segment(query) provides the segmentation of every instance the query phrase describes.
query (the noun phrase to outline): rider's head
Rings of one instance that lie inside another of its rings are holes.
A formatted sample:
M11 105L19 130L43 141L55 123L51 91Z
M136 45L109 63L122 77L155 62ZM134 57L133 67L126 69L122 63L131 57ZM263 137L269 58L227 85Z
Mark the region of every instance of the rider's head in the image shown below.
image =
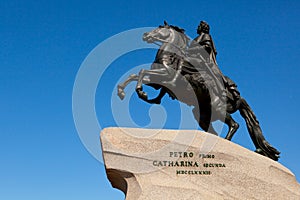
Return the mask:
M203 32L204 33L209 33L210 28L207 22L203 21L202 20L198 26L197 33L200 34Z

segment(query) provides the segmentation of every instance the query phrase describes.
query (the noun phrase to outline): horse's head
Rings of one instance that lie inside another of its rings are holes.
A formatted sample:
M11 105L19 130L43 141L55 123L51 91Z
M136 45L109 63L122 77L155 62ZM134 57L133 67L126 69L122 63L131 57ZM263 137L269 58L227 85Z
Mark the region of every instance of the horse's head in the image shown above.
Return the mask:
M149 32L144 33L143 38L143 40L149 43L158 42L156 41L163 42L169 42L172 32L169 25L168 25L166 21L164 21L164 25L157 28Z
M159 42L166 43L172 43L173 45L177 45L181 47L183 47L187 45L188 41L188 39L184 33L184 30L176 26L169 25L166 21L164 21L164 25L157 28L149 32L144 33L143 38L143 40L149 43Z

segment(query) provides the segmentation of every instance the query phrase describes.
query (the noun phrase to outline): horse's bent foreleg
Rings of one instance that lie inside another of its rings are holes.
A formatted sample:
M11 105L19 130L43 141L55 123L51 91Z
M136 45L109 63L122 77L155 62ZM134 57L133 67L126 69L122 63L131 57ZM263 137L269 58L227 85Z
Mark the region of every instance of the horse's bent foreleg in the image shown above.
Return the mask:
M143 91L143 90L142 86L143 82L145 76L158 75L163 77L164 76L168 76L168 74L166 70L164 69L155 69L147 70L143 69L139 72L138 81L136 87L136 91L139 97L145 101L148 101L147 93Z
M119 96L121 100L123 100L125 96L124 88L125 90L125 88L129 83L133 81L137 81L138 79L138 75L134 74L131 75L122 83L117 86L118 92L118 96Z
M129 83L133 81L137 81L138 79L138 75L134 74L131 74L123 83L118 85L118 87L120 87L124 89Z

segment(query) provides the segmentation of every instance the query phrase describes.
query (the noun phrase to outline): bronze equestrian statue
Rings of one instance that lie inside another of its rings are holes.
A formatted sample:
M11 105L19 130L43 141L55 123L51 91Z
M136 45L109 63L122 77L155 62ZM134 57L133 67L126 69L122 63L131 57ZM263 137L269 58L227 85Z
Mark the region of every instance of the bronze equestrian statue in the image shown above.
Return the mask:
M162 98L165 94L169 94L172 99L176 99L190 106L193 106L193 114L199 125L204 131L218 135L212 126L213 121L219 120L228 125L229 129L225 138L231 140L233 136L239 127L238 123L234 121L231 115L238 110L243 118L245 119L248 131L256 148L256 152L277 161L279 157L280 152L269 144L264 137L258 121L256 117L245 99L241 97L236 85L231 79L223 75L218 66L216 60L216 56L217 52L211 36L209 33L210 26L205 22L201 21L197 30L198 35L189 45L189 38L185 35L184 30L176 26L170 25L166 22L161 26L143 35L143 40L149 43L161 43L161 44L150 70L143 69L137 74L133 74L128 77L126 81L118 85L118 95L122 100L125 96L124 88L132 81L137 81L136 92L141 99L149 103L156 104L160 104ZM143 84L150 86L160 91L159 95L153 99L148 99L147 93L143 91Z

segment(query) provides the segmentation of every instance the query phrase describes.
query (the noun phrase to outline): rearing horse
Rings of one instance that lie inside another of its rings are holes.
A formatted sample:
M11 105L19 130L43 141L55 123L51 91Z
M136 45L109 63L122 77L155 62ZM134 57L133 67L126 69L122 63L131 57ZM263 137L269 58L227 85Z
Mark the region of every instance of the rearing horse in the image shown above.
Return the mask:
M217 134L213 128L211 122L219 120L228 125L229 129L225 138L231 140L234 134L237 130L239 126L230 115L238 110L244 119L245 119L248 131L256 148L256 152L268 157L274 160L278 160L280 152L270 145L263 136L259 123L250 107L245 99L241 98L236 102L230 101L225 98L220 97L210 90L214 85L209 85L206 79L210 79L212 75L209 71L204 58L195 66L190 62L191 58L186 55L189 39L184 33L184 30L176 26L169 25L165 22L164 26L161 26L143 35L143 40L149 43L160 42L162 43L153 63L150 70L142 69L138 75L134 74L130 75L124 83L118 85L118 95L122 100L125 96L124 88L132 81L137 81L136 90L139 97L146 102L160 104L162 97L168 93L171 97L189 105L194 106L193 111L194 116L200 126L204 131ZM160 94L155 98L149 100L146 92L143 91L143 84L150 86L156 89L160 89ZM182 71L182 77L175 85L170 82L179 68L187 69ZM230 98L230 91L227 89L228 99Z

